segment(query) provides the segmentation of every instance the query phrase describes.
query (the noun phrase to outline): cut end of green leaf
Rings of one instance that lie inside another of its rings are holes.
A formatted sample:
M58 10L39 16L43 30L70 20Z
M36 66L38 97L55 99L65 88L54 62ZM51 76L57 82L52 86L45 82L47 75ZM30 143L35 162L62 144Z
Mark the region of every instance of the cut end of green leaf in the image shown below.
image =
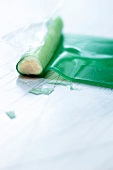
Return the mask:
M47 25L47 32L45 36L43 38L43 44L35 46L31 49L31 48L24 54L23 55L19 62L17 63L16 68L19 73L25 75L42 75L40 74L44 72L44 70L50 61L53 56L55 51L57 48L60 41L61 33L62 33L63 23L61 18L59 17L52 19L49 25Z
M43 69L41 64L39 60L35 57L34 57L28 56L30 57L27 57L22 60L18 63L18 70L21 74L32 75L39 75L42 71Z

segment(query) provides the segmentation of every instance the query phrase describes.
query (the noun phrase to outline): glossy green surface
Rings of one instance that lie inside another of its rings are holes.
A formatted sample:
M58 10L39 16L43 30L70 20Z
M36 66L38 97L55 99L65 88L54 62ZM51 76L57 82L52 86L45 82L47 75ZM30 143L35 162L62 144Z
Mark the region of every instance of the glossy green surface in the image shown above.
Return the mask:
M101 38L86 36L68 35L64 35L61 39L61 41L57 50L45 71L52 70L54 70L65 78L72 81L99 86L110 87L108 88L113 88L113 40L111 39Z

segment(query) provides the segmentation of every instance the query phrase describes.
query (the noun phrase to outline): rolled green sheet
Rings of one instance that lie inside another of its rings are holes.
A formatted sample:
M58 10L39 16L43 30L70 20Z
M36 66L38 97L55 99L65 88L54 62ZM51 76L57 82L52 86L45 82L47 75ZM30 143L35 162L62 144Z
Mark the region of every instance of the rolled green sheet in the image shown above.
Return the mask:
M16 66L17 71L21 74L26 75L38 75L42 74L45 68L51 59L59 43L62 31L63 25L62 19L60 17L56 17L58 18L55 18L51 21L50 22L48 27L47 28L47 32L45 38L44 36L43 44L42 44L39 46L33 48L27 51L22 57L19 61Z
M38 47L32 51L29 51L25 54L23 56L17 64L16 69L17 67L17 71L21 74L34 75L39 75L43 76L47 71L52 70L56 72L62 76L66 79L72 81L82 83L99 86L105 86L103 87L113 88L113 39L104 38L98 37L87 36L83 36L71 34L66 34L60 35L62 34L62 30L63 24L61 18L56 18L50 25L48 28L48 32L43 45L40 47ZM26 65L23 69L24 64L26 64Z

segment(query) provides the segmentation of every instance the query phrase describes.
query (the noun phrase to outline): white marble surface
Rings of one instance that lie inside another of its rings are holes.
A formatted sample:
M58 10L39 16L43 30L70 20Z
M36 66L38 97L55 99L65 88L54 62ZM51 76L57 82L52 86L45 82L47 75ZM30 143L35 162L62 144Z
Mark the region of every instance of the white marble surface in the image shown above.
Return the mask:
M31 88L37 85L39 86L43 85L48 86L47 82L58 77L56 74L52 74L52 76L45 79L32 79L19 77L15 69L15 64L18 60L15 57L17 54L15 50L7 44L0 42L0 47L2 52L0 56L0 135L0 170L113 170L113 103L112 105L113 97L113 90L85 85L79 84L73 84L78 88L75 90L70 90L69 86L56 86L53 93L48 96L42 95L38 96L28 93ZM64 20L64 32L71 32L79 34L98 35L98 36L113 37L113 24L112 20L113 16L112 10L113 6L112 0L99 0L101 1L93 0L71 0L66 2L60 12ZM9 32L39 19L44 18L50 14L49 8L53 8L57 1L45 1L27 0L21 1L23 0L16 1L0 0L0 36L2 36ZM14 110L16 114L16 118L12 120L5 113L6 110ZM43 13L42 8L48 10ZM44 7L42 3L46 4Z

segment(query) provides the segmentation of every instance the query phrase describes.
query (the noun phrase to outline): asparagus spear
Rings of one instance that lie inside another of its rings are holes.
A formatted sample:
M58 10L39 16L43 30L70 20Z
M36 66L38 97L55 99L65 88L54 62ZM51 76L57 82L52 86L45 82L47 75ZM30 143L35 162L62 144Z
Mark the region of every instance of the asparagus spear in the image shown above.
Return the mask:
M40 75L44 70L47 65L51 59L58 45L60 39L63 26L62 18L58 17L54 19L53 19L49 25L48 28L47 33L45 37L43 45L39 46L34 49L27 51L22 57L19 61L16 66L17 71L21 74L26 75Z

